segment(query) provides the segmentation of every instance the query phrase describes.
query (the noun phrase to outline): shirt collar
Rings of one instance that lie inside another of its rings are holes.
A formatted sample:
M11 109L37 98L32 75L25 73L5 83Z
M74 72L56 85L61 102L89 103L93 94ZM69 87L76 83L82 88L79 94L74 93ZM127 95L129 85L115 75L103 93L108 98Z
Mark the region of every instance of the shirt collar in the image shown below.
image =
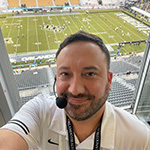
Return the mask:
M115 135L116 123L116 119L113 107L109 102L106 102L105 111L103 117L101 131L102 138L100 139L102 139L101 142L101 147L109 149L114 149Z
M103 118L101 128L101 147L106 148L104 149L109 149L113 150L114 148L115 135L116 121L115 112L114 114L113 106L108 102L106 102L105 109L103 116ZM93 145L94 141L95 133L94 133L85 140L77 146L77 148L86 149L93 149Z
M114 149L115 134L116 120L115 114L113 108L113 106L108 102L106 102L105 109L103 116L102 124L101 129L101 147L109 149ZM66 139L68 139L68 136L66 126L66 116L64 110L56 108L56 112L54 114L52 121L51 121L49 129L53 131L62 135L66 136ZM78 149L80 147L89 149L93 148L94 137L95 133L94 133L90 136L84 141L78 145Z

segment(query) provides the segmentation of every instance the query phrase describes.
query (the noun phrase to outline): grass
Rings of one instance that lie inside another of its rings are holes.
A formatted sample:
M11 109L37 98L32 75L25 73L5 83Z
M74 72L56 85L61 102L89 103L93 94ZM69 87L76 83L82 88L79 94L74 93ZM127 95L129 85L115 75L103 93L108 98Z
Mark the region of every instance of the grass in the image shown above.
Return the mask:
M88 15L83 10L74 16L73 13L64 14L56 15L50 13L47 15L33 15L35 16L30 15L26 16L27 15L21 15L13 16L9 15L4 18L0 18L0 24L2 31L4 39L7 40L6 44L7 50L9 54L13 54L17 53L18 55L23 53L27 54L32 53L38 53L49 52L52 50L57 50L60 44L65 38L67 34L67 36L76 32L81 29L87 32L95 34L102 38L105 44L109 44L134 41L143 40L147 40L147 35L141 32L137 32L137 28L127 22L126 23L121 19L114 14L122 12L118 10L112 10L108 11L97 10L93 12L93 9ZM122 53L136 52L140 52L145 50L145 43L141 43L143 44L134 46L129 44L121 48ZM54 32L54 30L48 30L47 25L51 26L52 25L60 29L63 27L63 23L65 25L65 29L58 32ZM110 53L116 53L119 48L118 46L112 46L116 51ZM122 30L126 34L122 37ZM120 27L116 32L115 27ZM129 31L130 36L125 36ZM43 30L42 25L45 25Z

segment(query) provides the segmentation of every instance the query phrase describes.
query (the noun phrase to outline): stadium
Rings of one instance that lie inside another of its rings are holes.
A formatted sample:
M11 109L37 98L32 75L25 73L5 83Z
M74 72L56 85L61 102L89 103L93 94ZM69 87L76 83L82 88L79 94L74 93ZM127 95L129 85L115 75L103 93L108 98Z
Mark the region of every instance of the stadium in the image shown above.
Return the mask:
M54 95L53 86L56 73L56 65L55 54L61 42L69 35L81 30L94 34L102 38L110 53L111 59L110 69L113 73L112 89L109 94L108 101L114 105L130 112L136 115L140 119L149 127L150 123L150 99L149 95L150 75L149 64L150 57L149 48L150 16L150 5L148 0L83 0L32 0L28 1L24 0L0 0L0 26L1 30L0 37L0 74L1 88L0 117L0 126L7 122L22 105L40 93L49 93L50 95Z

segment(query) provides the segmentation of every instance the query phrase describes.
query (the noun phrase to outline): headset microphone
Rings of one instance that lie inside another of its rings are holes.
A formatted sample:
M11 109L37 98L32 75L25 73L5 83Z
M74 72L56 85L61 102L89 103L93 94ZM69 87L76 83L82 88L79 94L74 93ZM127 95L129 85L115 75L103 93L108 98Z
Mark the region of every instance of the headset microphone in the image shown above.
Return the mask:
M56 100L56 105L61 109L65 108L67 106L67 102L66 98L62 97L57 97Z
M56 80L56 76L54 82L53 87L53 91L56 98L56 105L61 109L65 108L67 106L67 102L66 98L62 97L57 97L56 95L55 88Z

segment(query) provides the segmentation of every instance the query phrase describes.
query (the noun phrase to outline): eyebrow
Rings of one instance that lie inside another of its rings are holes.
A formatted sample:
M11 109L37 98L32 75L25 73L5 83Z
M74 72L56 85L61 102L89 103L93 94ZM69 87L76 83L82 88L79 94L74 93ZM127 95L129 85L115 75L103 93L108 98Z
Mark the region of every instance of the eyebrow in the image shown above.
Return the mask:
M98 70L98 68L94 66L87 66L89 67L84 67L83 70ZM70 68L71 67L62 66L59 68L57 69L60 70L64 70L62 69L69 70Z
M71 67L61 66L61 67L57 69L59 70L65 69L69 70L70 68Z
M98 68L94 66L87 66L89 67L84 67L83 70L98 70Z

